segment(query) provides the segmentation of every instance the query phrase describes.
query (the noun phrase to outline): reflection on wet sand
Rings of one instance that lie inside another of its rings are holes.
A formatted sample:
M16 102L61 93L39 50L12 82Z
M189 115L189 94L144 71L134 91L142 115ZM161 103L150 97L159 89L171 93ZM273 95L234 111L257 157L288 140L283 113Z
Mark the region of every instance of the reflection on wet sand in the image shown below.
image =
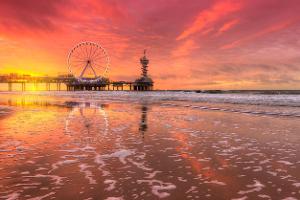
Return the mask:
M0 101L0 111L5 110L4 116L0 118L0 197L4 199L71 199L196 199L299 199L300 177L299 171L300 149L299 124L298 119L223 112L219 110L198 110L191 106L189 107L171 104L160 104L144 100L139 102L119 101L109 103L103 100L86 100L79 97L31 96L5 95Z
M147 114L148 108L146 104L144 105L142 105L141 110L141 119L140 123L139 130L143 138L144 138L145 132L146 132L148 128L147 121Z
M92 104L88 102L83 103L71 102L67 102L67 105L73 105L72 109L69 113L67 118L65 121L65 130L66 134L72 136L76 133L78 135L87 135L82 139L90 141L84 141L90 143L95 143L99 141L103 135L106 135L109 129L109 120L104 108L108 108L108 104ZM72 139L80 139L76 137Z

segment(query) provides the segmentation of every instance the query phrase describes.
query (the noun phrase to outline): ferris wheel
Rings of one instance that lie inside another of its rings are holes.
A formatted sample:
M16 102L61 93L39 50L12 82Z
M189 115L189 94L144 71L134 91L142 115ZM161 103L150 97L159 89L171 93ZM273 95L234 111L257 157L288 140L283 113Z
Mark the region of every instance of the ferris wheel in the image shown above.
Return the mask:
M110 63L110 60L106 51L103 47L93 42L83 42L78 44L69 52L68 57L68 64L69 72L76 78L80 81L96 81L100 80L105 77L106 77Z

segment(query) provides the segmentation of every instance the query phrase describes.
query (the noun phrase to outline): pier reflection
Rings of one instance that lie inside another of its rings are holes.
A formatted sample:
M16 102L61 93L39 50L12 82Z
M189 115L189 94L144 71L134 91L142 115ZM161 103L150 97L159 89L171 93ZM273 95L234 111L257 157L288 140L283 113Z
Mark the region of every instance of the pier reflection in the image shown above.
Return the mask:
M139 131L143 138L144 138L145 134L146 133L148 128L147 121L147 116L148 108L147 104L143 104L141 108L141 118L139 126Z

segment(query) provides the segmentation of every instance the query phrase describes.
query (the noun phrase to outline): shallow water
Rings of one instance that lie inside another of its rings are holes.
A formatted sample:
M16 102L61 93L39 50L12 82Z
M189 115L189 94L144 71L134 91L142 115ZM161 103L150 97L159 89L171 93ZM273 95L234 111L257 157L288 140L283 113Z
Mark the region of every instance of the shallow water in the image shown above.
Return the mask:
M279 95L255 96L232 95L232 96L174 93L161 93L109 92L97 93L48 92L44 93L0 93L0 198L5 199L154 199L284 199L300 199L300 113L299 109L300 101L298 95L283 97Z

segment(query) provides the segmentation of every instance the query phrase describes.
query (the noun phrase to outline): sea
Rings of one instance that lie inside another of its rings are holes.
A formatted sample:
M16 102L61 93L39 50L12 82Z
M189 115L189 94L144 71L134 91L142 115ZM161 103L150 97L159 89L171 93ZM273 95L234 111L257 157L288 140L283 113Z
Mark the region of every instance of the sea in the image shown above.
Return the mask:
M289 200L300 199L300 94L296 91L151 91L147 92L121 91L84 91L78 92L56 91L7 92L3 91L0 95L0 199L29 199L33 200L50 199L102 199L106 200L161 199L173 199L177 200L190 199L230 199L234 200L257 199L282 199Z

